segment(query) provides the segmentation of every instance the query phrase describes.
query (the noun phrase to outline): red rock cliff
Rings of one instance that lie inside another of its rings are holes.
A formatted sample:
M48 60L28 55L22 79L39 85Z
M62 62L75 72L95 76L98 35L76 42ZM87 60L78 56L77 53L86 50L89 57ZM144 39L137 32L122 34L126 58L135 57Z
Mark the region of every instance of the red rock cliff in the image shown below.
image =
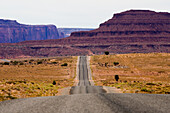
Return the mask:
M10 58L25 57L46 56L69 55L83 55L98 54L102 54L106 51L109 51L111 53L142 53L157 52L161 52L170 53L170 13L160 13L152 11L144 10L131 10L125 12L119 13L114 15L113 18L100 25L101 26L97 29L90 31L76 32L72 33L70 37L59 39L48 40L30 41L26 41L18 43L10 44L0 44L0 58Z
M13 43L29 40L40 40L53 39L57 39L59 38L59 34L57 29L56 26L52 25L28 25L20 24L16 21L10 20L6 20L0 19L0 43Z
M90 31L91 32L75 32L70 35L73 37L102 37L106 36L113 37L153 37L169 37L170 35L170 13L158 12L151 11L147 10L130 10L128 11L116 14L114 14L113 18L109 20L104 23L100 24L100 26L98 29Z

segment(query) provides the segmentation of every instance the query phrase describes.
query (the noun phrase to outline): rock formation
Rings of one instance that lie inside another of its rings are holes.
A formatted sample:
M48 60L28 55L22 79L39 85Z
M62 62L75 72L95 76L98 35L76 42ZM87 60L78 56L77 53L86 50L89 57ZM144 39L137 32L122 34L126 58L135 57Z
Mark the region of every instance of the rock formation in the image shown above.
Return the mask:
M75 43L77 38L77 42L82 43L87 45L84 47L90 49L93 53L98 54L105 51L109 51L113 53L120 53L141 52L170 52L170 13L158 12L151 11L147 10L130 10L125 12L114 14L113 18L101 24L99 28L88 32L86 31L80 32L76 32L72 33L70 39L74 40ZM83 47L82 45L80 46Z
M88 32L78 32L72 33L71 37L103 37L107 36L112 37L151 37L168 37L170 34L170 13L164 13L162 12L158 13L153 11L145 10L132 10L128 11L120 13L114 15L112 19L109 20L104 23L100 24L100 26L98 29Z
M70 37L65 38L61 39L48 40L32 41L27 41L14 44L0 44L0 57L3 58L29 57L36 56L46 56L69 55L85 55L98 54L102 54L106 51L109 51L111 53L140 53L159 52L163 52L170 53L170 13L158 12L151 11L147 10L130 10L125 12L119 13L114 15L113 18L101 24L99 28L91 31L86 31L76 32L72 33Z
M53 39L57 39L59 38L59 34L57 29L56 26L52 25L27 25L21 24L16 21L10 20L6 20L0 19L0 43L13 43L29 40L40 40Z

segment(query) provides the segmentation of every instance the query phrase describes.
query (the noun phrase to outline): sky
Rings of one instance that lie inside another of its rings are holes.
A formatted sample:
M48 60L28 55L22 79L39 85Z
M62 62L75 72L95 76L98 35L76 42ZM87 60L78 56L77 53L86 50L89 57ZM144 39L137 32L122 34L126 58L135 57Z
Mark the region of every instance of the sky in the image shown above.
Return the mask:
M43 24L44 25L53 24L58 27L79 28L98 28L100 24L104 22L113 17L113 14L122 12L127 10L134 9L143 9L152 10L158 12L170 12L170 0L0 0L0 19L7 19L16 20L20 23L24 24L37 25Z

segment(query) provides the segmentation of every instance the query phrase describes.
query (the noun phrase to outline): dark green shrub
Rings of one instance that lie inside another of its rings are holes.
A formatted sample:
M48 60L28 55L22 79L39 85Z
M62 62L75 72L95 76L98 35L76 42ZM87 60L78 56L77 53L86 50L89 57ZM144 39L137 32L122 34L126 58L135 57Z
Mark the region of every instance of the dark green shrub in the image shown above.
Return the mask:
M146 89L145 87L140 89L142 90L140 91L146 92L150 92L151 93L153 91Z
M66 63L62 64L60 65L62 66L68 66L68 64Z
M13 65L16 65L20 62L17 61L13 61Z
M31 84L34 84L34 82L31 82Z
M109 52L107 51L105 51L105 55L109 55Z
M158 73L165 73L165 71L158 71Z
M37 64L42 64L42 61L38 61Z
M29 61L30 64L35 61L32 59L30 60Z
M119 80L119 76L117 75L115 75L115 80L118 81Z
M146 83L146 85L157 85L154 83Z
M33 62L35 60L32 59L29 61Z
M21 61L20 65L24 65L23 61L22 63Z
M24 60L24 62L27 62L27 60Z
M105 67L107 67L108 63L107 61L105 64Z
M168 92L165 92L165 94L170 94L170 92L166 91Z
M10 84L14 83L14 81L13 81L9 81L5 83Z
M56 85L56 81L52 81L54 82L51 84Z
M52 62L52 64L57 64L57 62Z
M6 65L9 65L9 62L5 62L2 64Z
M114 62L112 63L116 66L119 65L119 62Z
M14 97L9 94L10 95L6 96L6 98L15 99L17 99L17 97Z

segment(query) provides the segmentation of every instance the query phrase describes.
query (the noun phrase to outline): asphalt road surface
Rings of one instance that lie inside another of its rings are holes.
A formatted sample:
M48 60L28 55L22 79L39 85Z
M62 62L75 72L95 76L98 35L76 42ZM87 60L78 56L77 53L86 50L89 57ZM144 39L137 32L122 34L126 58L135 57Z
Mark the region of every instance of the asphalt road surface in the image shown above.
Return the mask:
M91 93L89 94L79 94L63 96L45 97L29 98L23 99L19 99L8 101L4 101L0 103L0 113L170 113L170 95L164 95L144 94L125 94L115 93L111 94L103 93L96 94L98 93Z
M90 86L91 85L89 81L88 73L87 64L87 57L85 56L80 56L79 67L79 81L78 86Z
M87 57L85 56L80 56L79 64L78 66L79 70L78 74L80 75L78 75L79 81L78 86L73 86L70 91L70 94L79 94L94 93L106 93L106 92L103 88L102 86L91 86L91 84L89 80L88 70L89 72L87 65L88 67L87 62Z
M78 86L72 87L70 91L70 95L61 96L41 97L18 99L0 102L0 113L170 113L170 95L147 94L137 94L109 93L105 93L105 91L103 87L97 86L92 86L90 82L89 81L89 77L87 73L88 69L87 68L86 59L87 61L86 57L80 57L79 70L79 81Z

